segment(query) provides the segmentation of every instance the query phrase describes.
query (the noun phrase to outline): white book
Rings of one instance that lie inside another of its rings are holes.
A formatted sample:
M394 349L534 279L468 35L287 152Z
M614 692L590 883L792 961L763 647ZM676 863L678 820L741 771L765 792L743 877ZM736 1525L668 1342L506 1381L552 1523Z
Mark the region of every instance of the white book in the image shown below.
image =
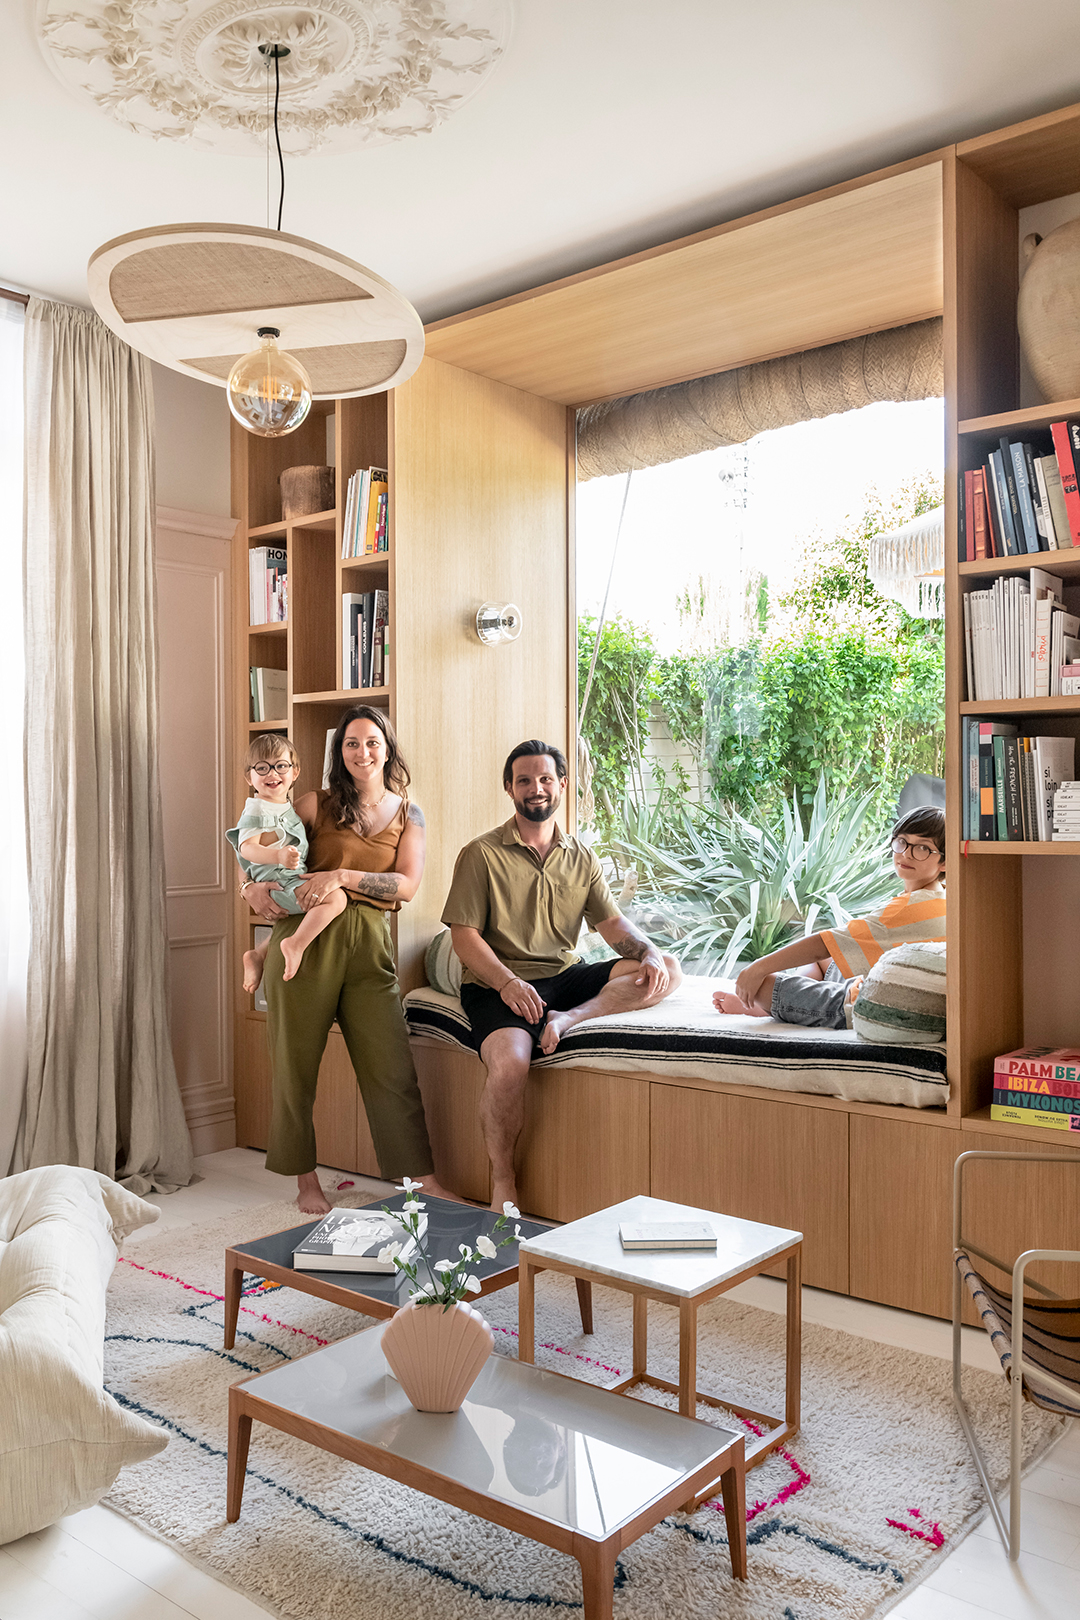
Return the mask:
M965 592L963 596L963 608L966 676L966 694L969 701L975 700L975 692L972 629L970 592Z
M265 723L280 723L287 719L287 670L266 667L256 667L257 695L259 708L258 721Z
M357 472L349 478L347 489L347 496L342 528L341 555L343 559L347 559L349 555L349 547L352 531L352 525L355 503Z
M344 593L342 597L342 689L349 690L357 688L359 684L359 657L357 623L357 618L362 602L362 593Z
M1051 506L1042 457L1034 457L1034 468L1042 510L1042 526L1049 550L1058 549L1058 544L1054 514Z
M717 1242L714 1229L706 1222L659 1221L643 1223L619 1223L620 1240L623 1248L631 1250L658 1250L681 1249L715 1250Z
M1072 548L1072 540L1059 466L1055 455L1038 458L1047 490L1050 511L1056 536L1057 549Z
M1040 841L1048 841L1051 836L1055 793L1063 782L1073 780L1075 772L1075 737L1038 736L1033 739L1036 757L1037 803Z

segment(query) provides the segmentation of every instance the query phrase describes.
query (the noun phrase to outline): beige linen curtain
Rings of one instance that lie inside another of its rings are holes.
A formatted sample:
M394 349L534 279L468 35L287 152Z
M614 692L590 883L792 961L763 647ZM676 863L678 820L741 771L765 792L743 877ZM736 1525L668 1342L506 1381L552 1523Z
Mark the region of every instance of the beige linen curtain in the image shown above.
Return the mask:
M192 1155L170 1049L167 1014L164 861L157 758L157 686L153 549L154 477L152 388L149 365L87 311L31 298L26 316L26 767L31 946L28 986L28 1083L20 1161L25 1168L59 1161L103 1171L136 1192L172 1190L192 1179Z

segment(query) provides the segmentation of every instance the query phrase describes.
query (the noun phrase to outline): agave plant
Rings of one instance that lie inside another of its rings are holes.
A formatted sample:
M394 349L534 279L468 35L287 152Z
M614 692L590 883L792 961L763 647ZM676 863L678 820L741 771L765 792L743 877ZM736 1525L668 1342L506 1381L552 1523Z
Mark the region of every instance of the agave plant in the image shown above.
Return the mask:
M820 779L805 829L796 800L783 805L779 816L755 820L725 805L707 809L625 807L622 823L602 846L624 878L624 899L632 899L632 912L654 939L700 972L730 977L739 961L756 959L795 938L831 926L842 926L851 916L872 910L889 896L897 882L878 827L870 817L875 793L827 795L824 778Z

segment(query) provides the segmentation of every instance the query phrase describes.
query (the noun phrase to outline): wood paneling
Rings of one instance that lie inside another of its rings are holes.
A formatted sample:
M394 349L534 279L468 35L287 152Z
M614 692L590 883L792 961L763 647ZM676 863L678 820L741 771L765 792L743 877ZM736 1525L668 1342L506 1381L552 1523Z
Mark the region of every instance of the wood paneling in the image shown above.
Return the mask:
M651 1195L740 1217L797 1230L804 1233L803 1279L806 1284L846 1293L848 1285L848 1114L804 1107L784 1100L761 1101L669 1085L652 1084L651 1091ZM925 1136L954 1138L954 1132L927 1131Z
M486 1205L490 1200L490 1168L479 1125L479 1100L485 1081L485 1070L478 1058L426 1040L414 1039L411 1044L433 1151L435 1174L442 1185L464 1197Z
M595 1071L532 1070L527 1090L525 1126L518 1149L518 1183L520 1208L540 1218L569 1221L649 1191L649 1094L647 1085L627 1082L626 1077Z
M269 1135L271 1103L269 1053L267 1048L265 1019L242 1011L236 1019L236 1125L237 1145L265 1151ZM245 996L237 999L247 1002L249 998Z
M580 404L668 384L933 316L942 312L941 163L933 156L740 219L427 327L427 355L568 404Z
M959 144L957 154L967 166L1017 209L1080 191L1080 106L1075 104Z
M523 738L542 737L566 749L573 728L568 698L566 419L562 407L452 367L430 360L393 396L391 577L395 618L392 624L392 715L413 774L412 794L428 819L427 866L419 894L399 915L399 969L405 990L422 982L422 951L437 928L458 852L467 841L506 819L511 809L500 780L506 754ZM523 613L523 632L515 643L485 648L475 634L475 612L485 600L514 601Z

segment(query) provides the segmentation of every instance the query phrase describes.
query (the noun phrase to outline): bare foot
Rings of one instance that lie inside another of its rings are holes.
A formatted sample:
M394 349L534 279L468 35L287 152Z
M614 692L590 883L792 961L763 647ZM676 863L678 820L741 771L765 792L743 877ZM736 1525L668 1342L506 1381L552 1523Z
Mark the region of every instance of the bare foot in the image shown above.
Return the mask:
M755 1005L748 1005L732 992L717 991L713 993L713 1004L715 1009L724 1014L735 1016L746 1016L765 1017L770 1015Z
M297 1204L301 1212L319 1216L329 1213L332 1207L324 1193L316 1171L298 1175L297 1182L298 1189Z
M491 1208L494 1212L502 1214L504 1203L508 1202L518 1208L516 1183L512 1180L497 1182L493 1185Z
M288 981L295 975L302 961L304 953L304 946L297 947L292 938L286 938L281 941L281 950L285 965L283 980Z
M553 1011L548 1013L544 1029L540 1041L541 1050L546 1054L550 1054L554 1052L561 1038L573 1025L575 1021L571 1013Z
M243 967L244 971L243 986L245 992L254 993L260 985L263 971L263 959L261 953L252 949L243 953Z

